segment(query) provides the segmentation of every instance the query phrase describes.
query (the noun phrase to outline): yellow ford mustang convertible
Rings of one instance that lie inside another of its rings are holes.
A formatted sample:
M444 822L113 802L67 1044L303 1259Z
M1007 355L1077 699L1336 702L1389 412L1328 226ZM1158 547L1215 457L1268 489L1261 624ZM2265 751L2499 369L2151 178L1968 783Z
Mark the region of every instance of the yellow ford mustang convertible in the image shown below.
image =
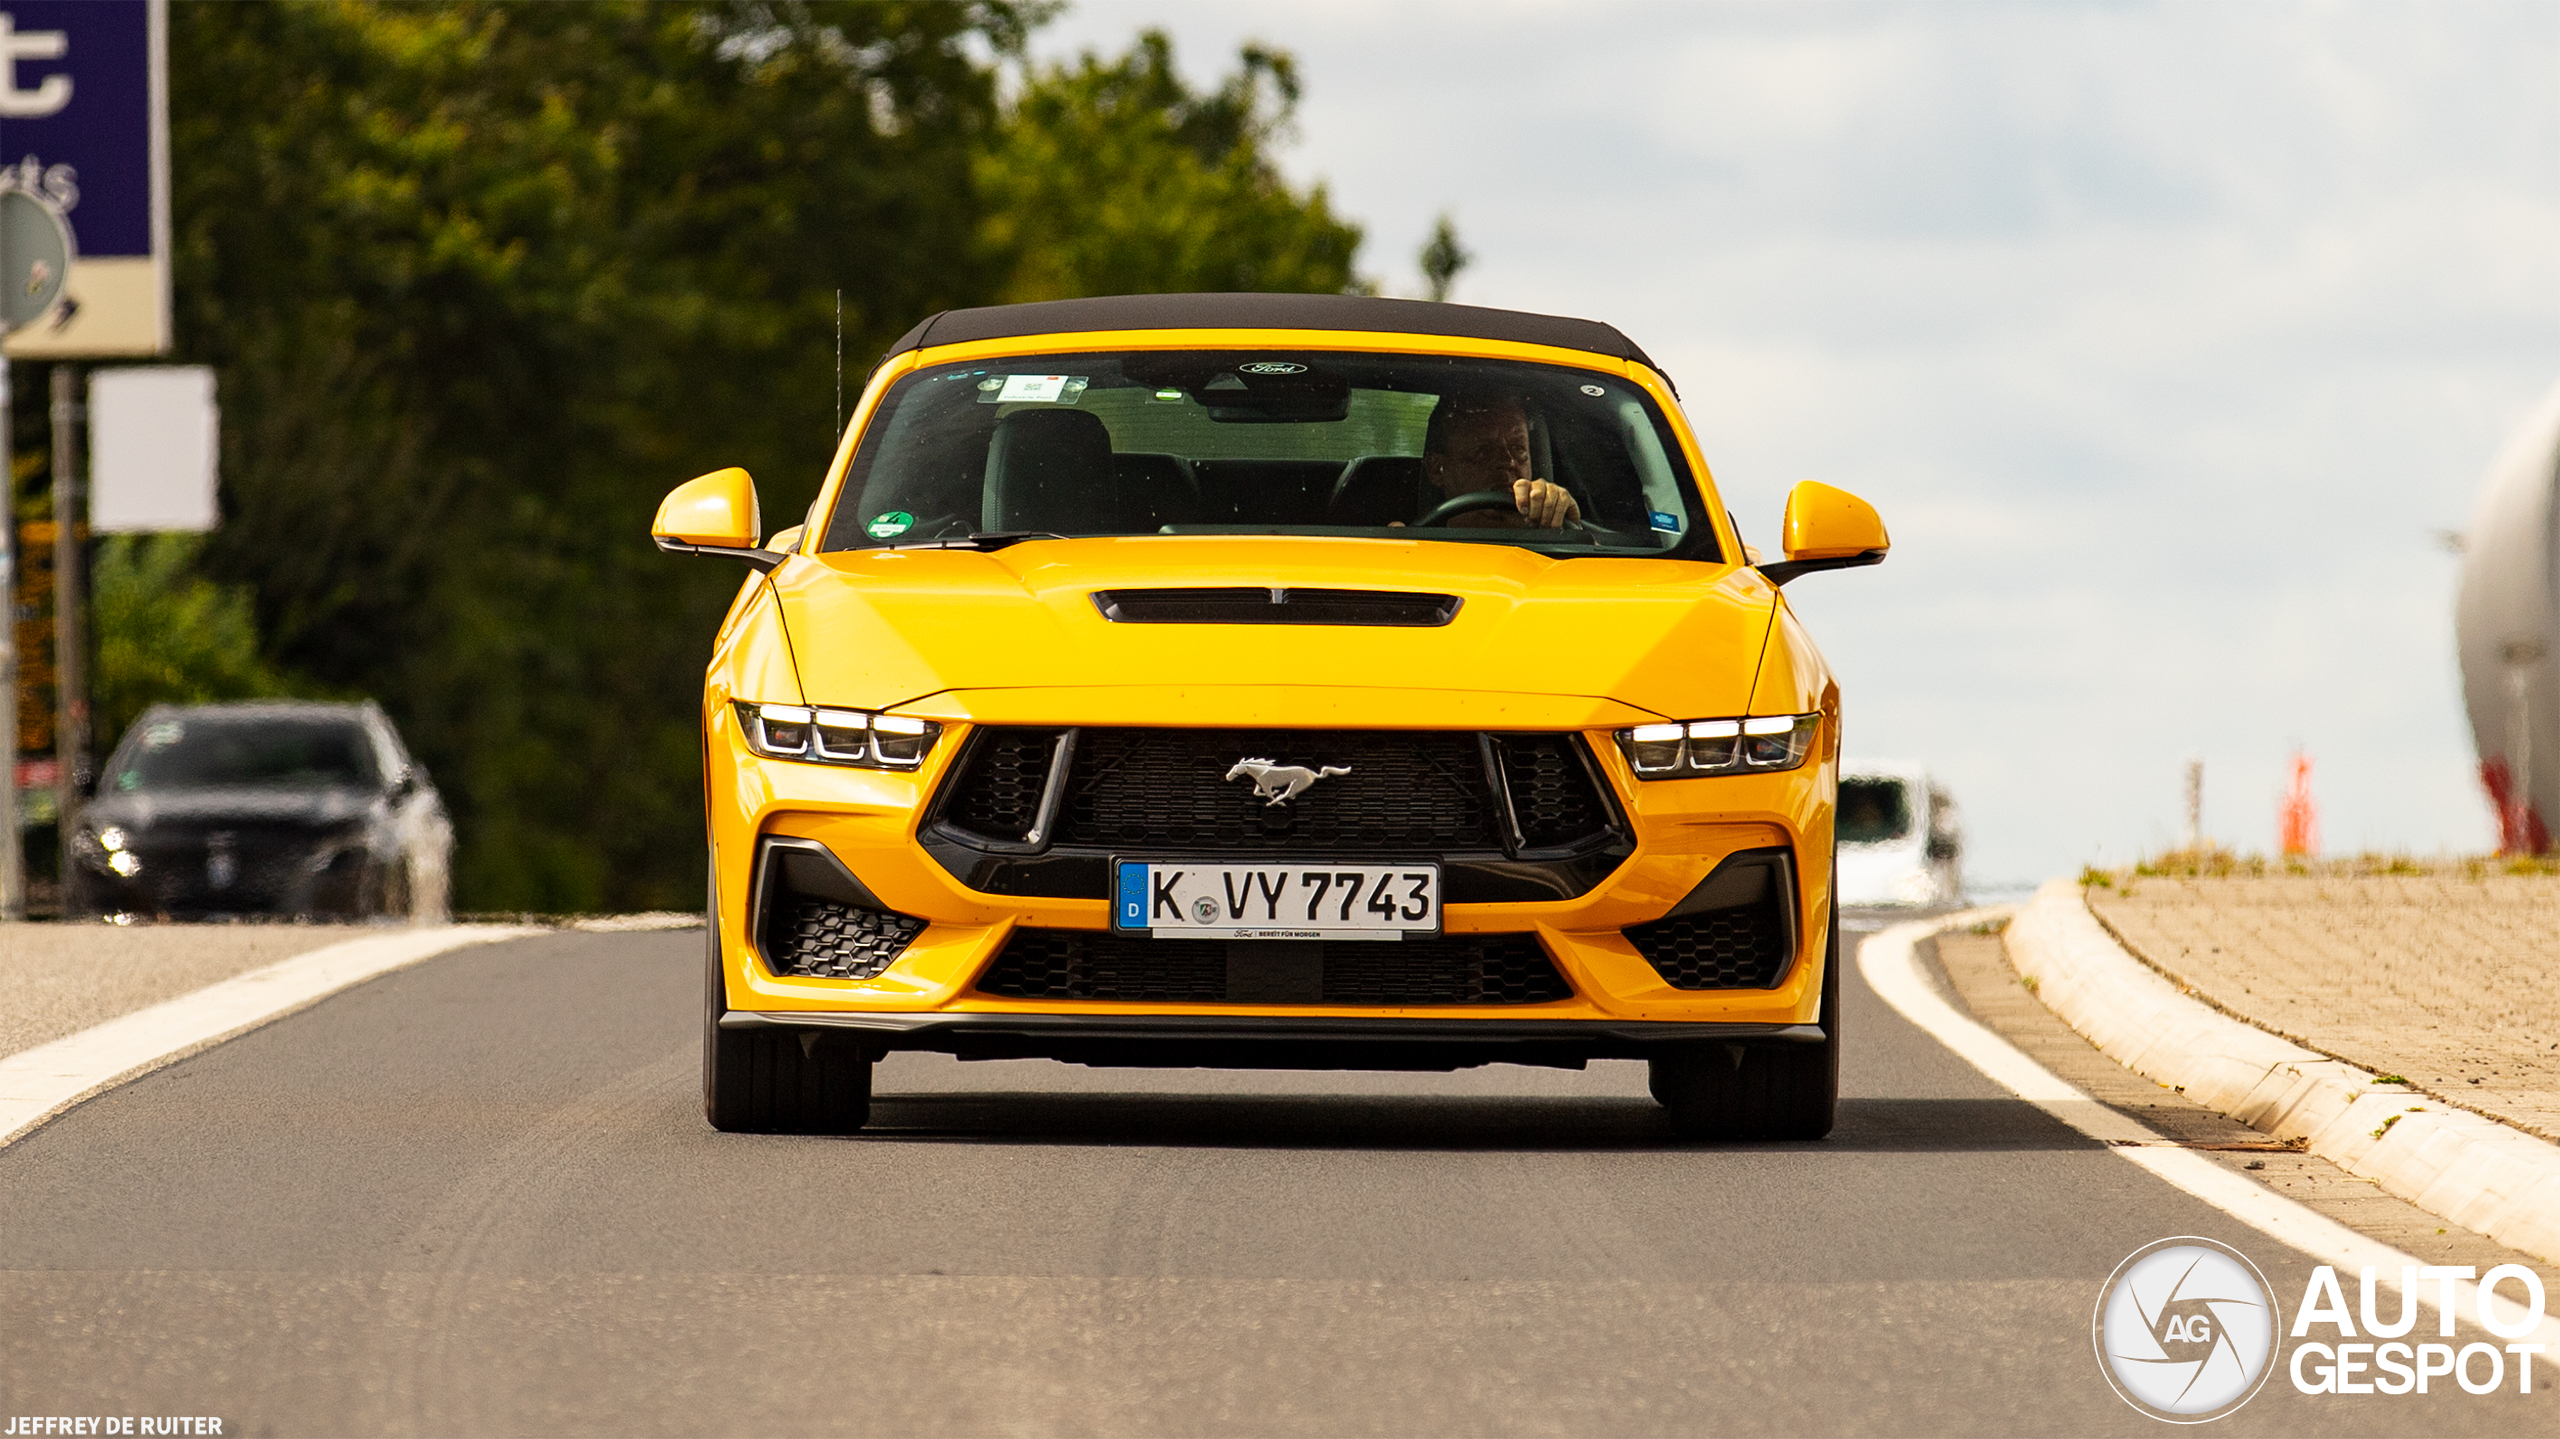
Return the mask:
M1841 1029L1832 822L1840 728L1836 684L1778 590L1799 573L1881 561L1887 534L1863 501L1809 482L1787 500L1783 560L1754 563L1717 496L1669 381L1618 329L1588 321L1423 302L1337 296L1173 295L1051 302L940 313L904 336L869 381L807 522L764 539L750 477L730 468L669 494L653 527L662 549L743 559L754 569L718 632L702 703L711 875L704 1074L709 1121L724 1131L846 1132L868 1119L871 1063L898 1049L1123 1065L1417 1069L1638 1057L1681 1132L1734 1138L1817 1139L1832 1127Z

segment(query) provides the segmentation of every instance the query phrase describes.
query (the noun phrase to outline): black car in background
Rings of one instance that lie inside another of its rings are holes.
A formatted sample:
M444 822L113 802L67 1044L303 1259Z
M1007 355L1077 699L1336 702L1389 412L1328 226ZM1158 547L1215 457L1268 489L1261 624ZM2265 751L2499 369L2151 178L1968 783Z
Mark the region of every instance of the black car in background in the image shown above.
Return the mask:
M154 706L132 726L103 767L95 798L74 819L64 905L68 916L189 919L252 914L355 919L396 916L439 922L445 915L451 833L440 798L377 704L252 702L193 706Z

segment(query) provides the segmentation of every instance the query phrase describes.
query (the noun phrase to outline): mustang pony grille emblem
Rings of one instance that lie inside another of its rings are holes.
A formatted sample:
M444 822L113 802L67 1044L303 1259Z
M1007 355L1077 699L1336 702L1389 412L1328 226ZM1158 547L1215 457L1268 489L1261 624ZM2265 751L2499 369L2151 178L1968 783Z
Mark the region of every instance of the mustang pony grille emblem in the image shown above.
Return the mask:
M1254 781L1254 797L1264 799L1267 807L1285 804L1321 779L1351 773L1350 767L1326 766L1316 769L1299 766L1282 766L1267 758L1246 758L1238 761L1225 776L1227 782L1246 777Z

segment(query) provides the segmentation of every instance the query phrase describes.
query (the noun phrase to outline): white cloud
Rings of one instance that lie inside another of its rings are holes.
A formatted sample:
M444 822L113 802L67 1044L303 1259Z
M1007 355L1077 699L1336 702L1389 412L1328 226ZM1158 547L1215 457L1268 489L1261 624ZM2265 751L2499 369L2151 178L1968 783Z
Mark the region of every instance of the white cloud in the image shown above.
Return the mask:
M1340 211L1369 225L1366 267L1411 292L1414 250L1443 208L1479 257L1457 299L1612 320L1675 374L1728 500L1754 535L1771 537L1786 484L1815 476L1869 495L1897 534L1885 568L1807 578L1790 593L1844 677L1856 748L1920 756L1948 773L1968 809L1977 876L2031 878L2174 838L2183 759L2206 756L2209 829L2244 846L2269 847L2290 746L2310 749L2331 847L2478 848L2489 840L2450 656L2454 561L2430 536L2464 524L2490 455L2560 370L2560 6L2532 4L1175 4L1087 3L1040 37L1041 53L1121 46L1144 23L1171 30L1186 69L1206 80L1251 36L1295 50L1308 87L1290 173L1325 180Z

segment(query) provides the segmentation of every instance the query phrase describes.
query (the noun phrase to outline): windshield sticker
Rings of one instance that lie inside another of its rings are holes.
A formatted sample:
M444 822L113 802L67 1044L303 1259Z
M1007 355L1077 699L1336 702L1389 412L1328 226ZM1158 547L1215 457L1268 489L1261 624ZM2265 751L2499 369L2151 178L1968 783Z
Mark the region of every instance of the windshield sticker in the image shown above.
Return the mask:
M1658 531L1677 533L1682 529L1681 517L1671 512L1653 511L1650 516L1652 527Z
M1584 384L1579 387L1581 392L1587 396L1598 398L1605 397L1607 392L1602 386L1595 384Z
M1157 389L1152 396L1153 400L1159 402L1180 402L1184 397L1182 390L1173 388Z
M996 403L1055 403L1074 404L1088 384L1085 378L1060 375L1011 375L1005 377L994 397Z
M179 722L169 721L153 725L144 733L144 743L147 748L158 749L177 742L184 734L184 725Z
M1282 361L1257 361L1238 366L1240 373L1252 375L1292 375L1305 373L1308 367L1304 364Z
M915 523L913 515L905 511L890 511L878 515L865 526L866 531L872 538L887 539L906 533Z

